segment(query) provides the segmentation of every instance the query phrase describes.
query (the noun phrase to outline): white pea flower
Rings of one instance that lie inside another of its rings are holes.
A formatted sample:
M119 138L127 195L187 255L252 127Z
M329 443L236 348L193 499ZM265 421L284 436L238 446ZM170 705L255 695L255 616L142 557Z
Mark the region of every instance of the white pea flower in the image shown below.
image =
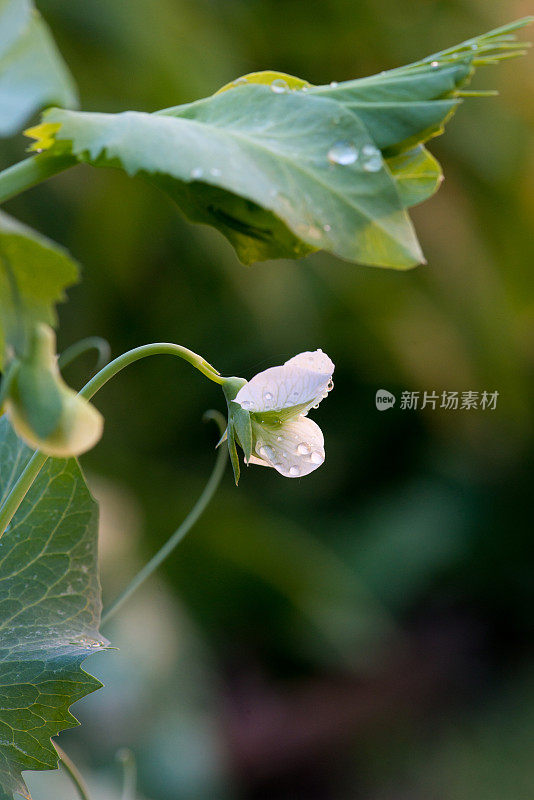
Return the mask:
M334 365L330 358L320 350L312 352L304 352L292 358L281 366L271 368L259 373L248 382L234 378L234 391L228 393L229 409L237 405L241 413L237 415L237 424L231 424L231 433L243 447L246 462L275 468L283 476L295 478L304 476L318 468L325 461L324 440L322 432L318 425L307 417L308 411L317 406L333 387L332 377Z

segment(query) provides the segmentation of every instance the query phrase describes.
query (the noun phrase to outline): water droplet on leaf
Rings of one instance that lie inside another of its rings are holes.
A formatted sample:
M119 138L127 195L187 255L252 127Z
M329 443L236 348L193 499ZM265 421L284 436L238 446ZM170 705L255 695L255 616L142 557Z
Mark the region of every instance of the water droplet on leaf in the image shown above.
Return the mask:
M367 172L377 172L382 168L383 162L380 150L373 145L365 145L362 149L362 163L363 169Z
M358 153L356 147L350 141L340 141L333 145L328 152L327 157L331 163L341 165L343 166L355 163L358 157Z
M272 91L277 94L285 93L289 89L288 85L285 80L281 79L274 79L270 85Z

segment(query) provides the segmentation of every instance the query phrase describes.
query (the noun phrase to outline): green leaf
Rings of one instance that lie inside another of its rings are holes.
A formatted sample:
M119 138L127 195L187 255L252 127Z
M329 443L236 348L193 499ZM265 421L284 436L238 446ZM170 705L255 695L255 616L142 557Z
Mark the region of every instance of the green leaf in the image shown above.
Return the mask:
M54 304L64 299L64 289L78 279L78 268L68 253L61 247L0 211L0 369L12 354L23 355L35 323L42 322L52 325L56 324Z
M101 608L100 587L97 572L97 544L98 510L76 461L49 459L0 541L0 800L11 800L15 792L29 798L21 771L56 769L58 757L49 737L79 724L69 711L71 704L101 687L100 682L80 668L87 655L107 645L98 632ZM16 437L5 416L0 419L0 498L4 499L33 453Z
M359 80L313 87L299 78L275 72L254 73L235 80L210 98L150 114L129 111L121 114L78 113L52 109L43 117L46 121L26 133L38 139L31 150L48 150L52 156L69 154L95 166L120 167L130 175L140 175L168 192L191 220L214 225L231 241L243 263L279 257L297 258L319 249L359 263L406 269L424 260L405 207L428 197L437 187L441 172L435 160L417 146L442 131L445 122L455 110L476 67L525 53L525 44L515 41L514 31L532 20L527 18L402 68ZM391 160L406 150L406 157Z
M49 105L77 107L77 96L73 81L55 45L47 26L29 0L0 0L0 137L10 136L19 131L32 114Z
M142 174L165 188L192 219L213 224L228 237L245 263L273 257L296 257L320 248L361 263L406 268L419 263L423 258L410 221L401 205L394 181L382 162L368 172L362 159L337 164L329 155L336 146L376 153L376 149L365 128L358 118L335 102L296 91L277 93L262 84L248 84L195 103L156 114L129 112L118 114L79 113L54 109L46 113L46 124L59 124L54 146L64 151L67 142L76 158L100 166L121 166L129 175Z
M387 163L392 175L396 181L401 201L405 207L411 207L427 199L437 191L443 179L441 167L437 161L422 144L414 148L400 153L387 159Z
M410 148L443 132L443 127L461 102L462 90L470 81L477 67L524 55L530 43L516 41L514 31L532 23L534 17L526 17L403 67L362 79L310 88L311 94L336 100L356 114L365 124L376 144L383 151L392 150L396 152Z

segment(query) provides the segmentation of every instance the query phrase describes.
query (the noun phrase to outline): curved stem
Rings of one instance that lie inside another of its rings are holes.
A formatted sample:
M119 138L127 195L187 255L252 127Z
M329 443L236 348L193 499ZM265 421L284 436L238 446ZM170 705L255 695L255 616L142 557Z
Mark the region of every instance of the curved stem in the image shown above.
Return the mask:
M192 365L208 378L218 384L222 384L224 379L220 375L206 360L189 349L173 343L154 343L134 348L115 359L107 365L84 386L80 393L84 397L89 399L113 377L127 366L143 358L153 355L172 355L180 357Z
M28 158L0 172L0 204L28 189L73 166L77 163L77 159L71 155L60 155L40 154Z
M152 559L142 568L119 596L102 616L101 625L103 626L110 620L129 597L144 583L172 552L198 520L211 500L224 474L228 456L228 450L225 446L219 449L215 465L210 477L203 491L192 509L182 523ZM226 421L220 412L210 411L209 417L217 420L222 434L226 426Z
M80 356L91 350L96 350L98 354L98 358L95 371L102 369L109 361L111 353L111 349L108 341L102 337L92 336L81 340L71 345L62 352L58 359L58 366L61 369L67 366Z
M70 778L78 793L80 800L90 800L89 790L77 768L72 761L57 743L53 742L55 748L59 758L61 765Z
M203 358L187 348L171 343L153 343L133 349L118 357L108 364L83 387L79 394L85 398L89 399L113 377L127 366L141 359L151 355L168 354L180 357L190 363L212 381L222 385L224 380L216 370ZM36 451L28 464L9 493L6 499L0 508L0 539L48 457L40 451Z

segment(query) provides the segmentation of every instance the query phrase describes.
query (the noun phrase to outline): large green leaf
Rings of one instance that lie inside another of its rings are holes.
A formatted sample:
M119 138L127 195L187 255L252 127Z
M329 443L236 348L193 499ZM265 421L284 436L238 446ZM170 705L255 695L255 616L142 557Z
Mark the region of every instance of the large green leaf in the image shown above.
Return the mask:
M54 43L48 28L29 0L0 0L0 136L9 136L20 130L31 115L44 107L52 104L69 107L77 107L77 97L72 79Z
M29 798L21 773L25 770L43 770L57 768L58 757L49 737L78 724L69 711L71 704L99 688L101 683L81 669L81 665L90 653L107 645L98 632L101 611L100 588L97 572L97 542L98 508L87 487L77 462L51 459L46 464L0 542L0 800L11 800L15 792ZM15 436L5 416L0 419L0 499L5 497L33 453Z
M29 333L36 321L52 325L56 323L54 304L64 299L64 289L78 279L78 267L67 252L61 247L0 211L0 369L11 351L20 355L26 347Z
M410 222L400 202L395 184L378 153L379 165L368 171L363 161L352 155L367 148L371 154L377 151L360 119L334 101L295 91L276 93L268 86L253 83L158 115L133 112L114 114L79 113L53 109L45 115L47 126L58 125L54 146L64 152L66 144L78 159L100 166L121 166L131 175L140 173L163 185L194 220L209 222L226 234L245 263L271 257L295 257L321 247L343 257L364 263L409 268L423 259ZM335 163L335 147L347 150L347 163Z
M313 87L300 79L278 73L255 73L238 79L210 98L150 114L129 111L122 114L75 113L54 108L45 114L45 122L27 133L38 139L32 149L59 155L70 154L91 165L121 167L130 175L138 174L166 189L191 219L211 224L228 236L244 263L275 257L298 257L321 248L346 259L372 265L407 268L424 260L405 208L429 196L439 186L440 167L420 145L438 132L457 106L476 67L524 52L524 45L515 41L514 30L531 20L525 19L405 67L361 80Z

